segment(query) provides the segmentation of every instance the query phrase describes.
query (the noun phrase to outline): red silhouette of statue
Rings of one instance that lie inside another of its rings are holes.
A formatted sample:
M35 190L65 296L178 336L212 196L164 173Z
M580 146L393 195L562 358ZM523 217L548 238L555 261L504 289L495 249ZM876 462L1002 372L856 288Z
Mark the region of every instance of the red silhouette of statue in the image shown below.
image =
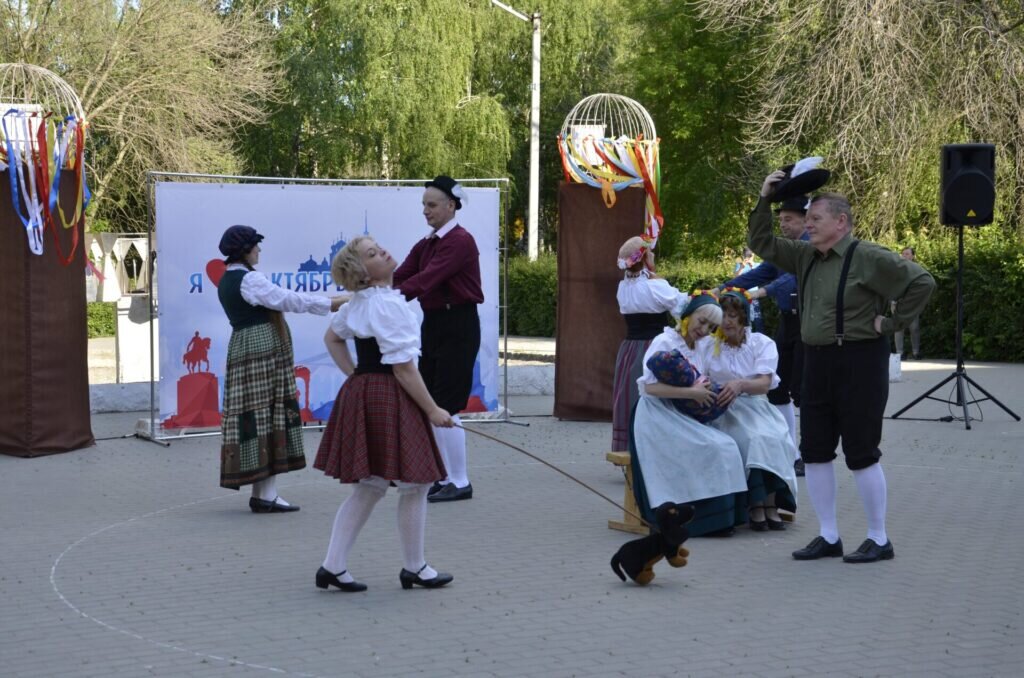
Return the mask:
M219 389L217 376L211 373L208 355L212 339L202 337L197 330L188 345L181 362L187 367L188 373L177 380L177 412L163 421L164 428L199 428L216 427L220 425L221 417L219 405ZM201 369L205 363L205 370Z
M183 357L183 364L185 364L190 374L200 371L200 367L201 363L206 363L206 369L202 371L210 372L210 367L208 353L211 343L211 338L201 338L199 331L196 331L194 336L190 341Z

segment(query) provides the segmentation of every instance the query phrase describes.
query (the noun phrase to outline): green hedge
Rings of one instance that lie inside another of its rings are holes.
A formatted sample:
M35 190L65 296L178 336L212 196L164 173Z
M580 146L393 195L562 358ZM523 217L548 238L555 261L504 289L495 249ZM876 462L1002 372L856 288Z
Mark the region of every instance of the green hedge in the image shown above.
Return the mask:
M993 227L965 230L964 301L964 358L983 361L1024 362L1024 243ZM922 351L925 357L955 358L956 284L957 241L954 228L911 235L902 243L888 243L896 250L908 245L915 247L918 261L935 277L938 287L922 316ZM557 293L557 268L555 255L544 255L533 264L521 256L509 262L509 294L515 301L509 313L509 334L529 336L554 336ZM693 260L684 262L659 262L659 273L675 286L684 291L715 285L731 277L732 264L726 261ZM771 332L777 321L775 304L762 303L767 330Z
M554 337L555 332L557 297L557 259L555 254L542 254L536 262L531 262L525 257L515 257L508 262L508 291L513 302L508 310L508 331L510 335L527 336Z
M94 302L87 305L88 338L105 337L114 336L116 329L116 310L114 302Z

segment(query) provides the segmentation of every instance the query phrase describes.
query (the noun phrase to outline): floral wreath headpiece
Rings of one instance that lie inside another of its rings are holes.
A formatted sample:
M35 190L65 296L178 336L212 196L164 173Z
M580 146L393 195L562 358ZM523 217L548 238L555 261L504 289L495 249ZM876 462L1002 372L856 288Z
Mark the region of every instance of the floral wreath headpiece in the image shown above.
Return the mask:
M634 252L629 257L617 259L617 265L620 270L627 270L643 259L650 250L653 249L651 238L646 235L641 236L645 244Z

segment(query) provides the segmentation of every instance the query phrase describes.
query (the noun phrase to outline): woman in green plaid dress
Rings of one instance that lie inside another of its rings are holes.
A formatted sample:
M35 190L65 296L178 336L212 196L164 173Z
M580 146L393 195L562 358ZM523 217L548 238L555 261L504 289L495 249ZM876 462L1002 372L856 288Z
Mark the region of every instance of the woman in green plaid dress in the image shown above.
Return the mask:
M226 258L227 268L218 286L218 297L233 328L228 350L222 421L221 486L232 489L251 484L250 510L257 513L296 511L300 508L285 501L277 495L276 475L305 467L300 414L296 393L292 342L281 312L307 312L324 315L338 308L347 298L296 293L278 286L253 268L258 263L262 236L249 226L236 225L226 229L218 247Z

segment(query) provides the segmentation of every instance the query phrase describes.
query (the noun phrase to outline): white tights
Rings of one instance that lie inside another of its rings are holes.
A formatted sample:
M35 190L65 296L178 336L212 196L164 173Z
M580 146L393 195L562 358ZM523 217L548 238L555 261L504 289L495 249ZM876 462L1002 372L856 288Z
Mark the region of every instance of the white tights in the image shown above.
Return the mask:
M385 495L389 482L382 478L372 476L356 483L352 493L340 506L336 515L326 556L322 566L334 575L340 573L338 579L343 582L350 582L354 579L347 571L347 556L378 501ZM399 501L398 510L398 523L400 540L402 547L404 568L412 572L420 572L421 578L428 579L435 577L437 572L425 565L424 550L424 540L428 485L398 482Z

